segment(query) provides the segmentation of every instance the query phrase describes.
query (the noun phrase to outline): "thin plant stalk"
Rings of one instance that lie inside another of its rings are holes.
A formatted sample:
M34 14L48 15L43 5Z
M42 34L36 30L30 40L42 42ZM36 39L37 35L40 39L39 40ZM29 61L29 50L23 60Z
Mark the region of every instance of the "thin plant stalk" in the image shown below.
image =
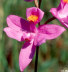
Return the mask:
M36 54L35 65L35 71L33 72L37 72L38 62L38 58L39 50L39 46L37 46L36 49Z
M43 24L46 24L54 20L55 19L57 18L53 17L49 19Z
M38 59L39 51L39 46L37 46L36 49L36 55L35 64L35 68L34 72L37 72L38 63ZM38 0L35 0L35 6L38 8L40 8L42 0L39 0L39 2L38 4ZM39 27L40 23L40 21L38 24Z

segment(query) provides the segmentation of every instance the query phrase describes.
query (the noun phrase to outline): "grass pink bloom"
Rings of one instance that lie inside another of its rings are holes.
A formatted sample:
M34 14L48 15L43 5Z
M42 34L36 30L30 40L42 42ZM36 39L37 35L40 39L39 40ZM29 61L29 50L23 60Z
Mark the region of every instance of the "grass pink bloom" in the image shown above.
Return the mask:
M29 2L35 1L33 0L23 0Z
M12 15L11 15L7 17L7 21L8 27L4 28L4 30L6 33L8 37L15 39L19 41L25 41L25 42L22 48L21 49L19 57L19 62L20 70L22 71L28 66L32 59L34 55L36 47L37 46L41 45L41 44L46 42L46 40L48 40L56 38L64 32L66 30L62 27L57 25L52 24L44 25L46 24L42 25L41 25L37 28L36 29L34 22L33 24L28 22L28 21L25 20L18 16Z
M29 64L32 60L33 57L35 53L36 47L37 46L41 45L41 44L46 42L46 40L55 39L56 38L64 32L66 30L64 28L58 25L52 24L44 25L46 24L40 25L37 29L34 22L34 17L32 21L31 17L32 19L32 15L37 15L38 16L37 23L42 19L43 15L42 10L40 13L39 9L36 9L36 11L34 6L32 11L32 8L27 9L28 13L26 13L27 15L28 21L23 19L23 18L20 17L15 15L10 15L7 17L7 21L8 27L4 28L4 32L6 32L7 36L11 38L15 39L19 41L25 41L25 42L21 49L19 57L19 62L20 70L23 71ZM38 11L39 14L35 13Z
M61 1L58 7L59 8L52 8L50 11L52 14L54 16L65 26L68 28L68 0L59 0Z

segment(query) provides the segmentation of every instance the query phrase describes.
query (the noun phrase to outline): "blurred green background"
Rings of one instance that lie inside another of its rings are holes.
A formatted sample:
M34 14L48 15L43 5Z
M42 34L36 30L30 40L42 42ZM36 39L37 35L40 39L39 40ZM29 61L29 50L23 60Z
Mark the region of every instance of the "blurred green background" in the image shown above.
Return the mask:
M29 2L24 2L24 0L0 0L0 72L20 72L19 67L18 59L20 50L23 43L21 43L17 41L7 37L5 33L3 32L3 28L7 26L6 21L6 17L11 14L17 15L23 17L25 20L26 18L26 8L35 6L34 3L35 2L27 3ZM60 71L65 69L68 70L68 30L66 31L60 36L54 40L50 40L40 46L39 52L38 67L38 72L62 72ZM41 21L41 25L42 24L48 19L53 16L51 14L49 11L52 7L57 7L59 5L60 1L61 0L42 0L41 8L45 13L43 20ZM32 61L28 67L26 68L24 72L34 72L35 59L35 55ZM56 24L61 25L61 24L58 20L54 20L50 23L52 23Z

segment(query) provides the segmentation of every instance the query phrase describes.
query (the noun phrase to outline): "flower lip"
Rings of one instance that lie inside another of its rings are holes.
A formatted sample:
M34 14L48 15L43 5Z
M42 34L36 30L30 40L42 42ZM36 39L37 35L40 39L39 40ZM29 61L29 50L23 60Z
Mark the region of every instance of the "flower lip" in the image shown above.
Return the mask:
M36 22L38 20L38 16L36 15L31 15L26 19L29 21Z
M26 11L26 15L27 19L29 22L33 22L35 24L39 23L42 19L44 15L44 12L40 9L36 7L30 7L32 8L27 8Z
M64 3L68 3L68 0L63 0Z

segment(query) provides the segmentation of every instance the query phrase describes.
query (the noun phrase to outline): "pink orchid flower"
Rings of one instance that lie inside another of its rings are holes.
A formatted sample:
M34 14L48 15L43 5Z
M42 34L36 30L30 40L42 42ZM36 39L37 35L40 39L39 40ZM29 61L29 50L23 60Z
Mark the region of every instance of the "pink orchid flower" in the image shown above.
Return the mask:
M29 21L25 20L22 18L18 16L14 15L10 15L7 17L7 21L8 27L4 28L4 32L6 32L7 36L11 38L15 39L19 41L25 41L25 42L22 48L21 49L19 57L19 62L20 70L23 71L29 64L32 60L33 57L35 53L36 47L37 46L41 45L41 44L46 42L46 40L55 39L56 38L64 32L66 30L64 28L58 25L52 24L44 25L46 24L41 25L37 28L35 25L34 21L34 17L33 20L30 18L28 18L32 15L37 15L38 17L38 21L36 22L38 22L42 19L43 15L43 13L40 9L33 7L33 10L32 8L28 8L27 11L27 13L26 14ZM37 11L38 13L39 14L36 13ZM34 22L31 22L32 21Z
M33 0L23 0L29 2L35 1Z
M60 4L59 4L58 8L52 8L50 11L52 14L54 16L65 26L68 28L68 0L61 0Z

